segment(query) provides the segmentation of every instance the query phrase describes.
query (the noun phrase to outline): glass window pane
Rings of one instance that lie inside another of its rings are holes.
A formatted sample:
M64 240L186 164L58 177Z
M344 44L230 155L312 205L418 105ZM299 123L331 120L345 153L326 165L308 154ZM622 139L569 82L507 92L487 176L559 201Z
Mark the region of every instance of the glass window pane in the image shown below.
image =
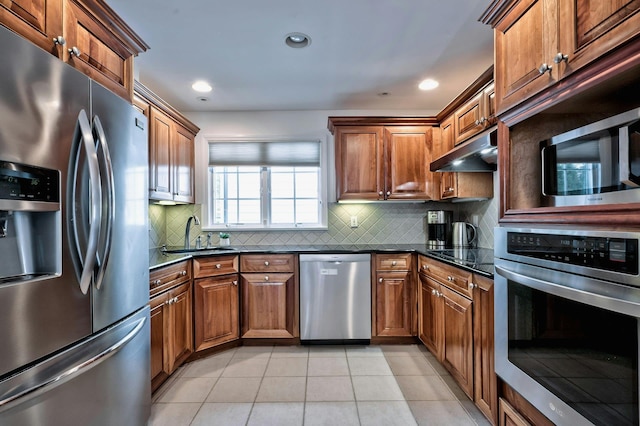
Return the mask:
M272 223L277 224L291 224L295 223L294 216L294 204L293 200L272 200L271 204L272 218Z
M261 219L260 200L241 200L237 203L239 204L238 211L238 218L237 223L252 224L257 224L261 223Z
M318 198L318 175L317 171L313 172L296 173L296 192L295 196L298 198Z
M272 198L293 198L294 194L294 177L293 173L271 173L271 190Z
M317 200L296 200L296 223L306 223L313 224L319 222L319 211L318 207L319 205Z
M227 223L238 223L238 210L237 201L235 200L229 200L227 206Z
M242 173L238 175L239 185L238 192L239 190L239 198L246 199L251 199L260 198L260 173Z

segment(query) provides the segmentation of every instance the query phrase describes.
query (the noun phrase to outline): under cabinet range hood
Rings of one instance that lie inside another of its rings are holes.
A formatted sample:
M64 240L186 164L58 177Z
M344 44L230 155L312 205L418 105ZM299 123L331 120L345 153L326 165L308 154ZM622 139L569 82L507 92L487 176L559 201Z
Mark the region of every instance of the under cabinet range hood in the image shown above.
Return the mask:
M497 126L493 126L482 133L457 146L447 153L431 162L430 169L433 172L484 172L496 170L497 156Z

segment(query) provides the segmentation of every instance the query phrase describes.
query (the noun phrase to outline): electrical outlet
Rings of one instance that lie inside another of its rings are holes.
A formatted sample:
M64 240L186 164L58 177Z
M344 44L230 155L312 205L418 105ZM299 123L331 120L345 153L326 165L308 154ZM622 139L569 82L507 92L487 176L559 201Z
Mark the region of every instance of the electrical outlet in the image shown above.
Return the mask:
M356 216L351 216L350 221L350 227L353 228L357 228L359 226L358 223L358 217Z

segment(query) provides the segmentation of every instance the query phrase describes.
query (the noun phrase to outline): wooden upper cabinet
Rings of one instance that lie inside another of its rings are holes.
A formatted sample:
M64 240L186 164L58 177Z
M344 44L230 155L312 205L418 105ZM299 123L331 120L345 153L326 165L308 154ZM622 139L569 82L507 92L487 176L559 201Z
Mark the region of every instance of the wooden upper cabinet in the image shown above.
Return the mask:
M382 168L384 160L383 143L383 128L378 126L364 126L360 127L338 127L335 132L337 183L338 199L343 200L357 199L362 200L378 200L384 187L384 176Z
M114 12L104 1L91 0L4 0L0 4L0 22L6 26L45 50L60 58L131 103L133 99L133 57L149 48Z
M431 160L432 127L407 126L384 127L384 138L387 160L385 166L385 199L431 199L433 192L431 176L428 166Z
M562 56L558 57L560 73L563 77L586 65L611 51L618 46L640 34L640 0L614 0L602 1L588 0L562 1L556 0L560 2L559 33L560 55L567 55L566 59Z
M553 62L553 58L558 48L557 32L556 23L558 11L556 0L525 0L517 3L512 10L495 28L495 75L497 111L502 112L556 82L558 77Z
M58 44L54 43L54 38L63 36L62 20L63 4L63 0L5 0L0 3L0 21L1 23L45 50L59 57L62 57L62 47Z
M435 117L427 118L350 117L329 117L329 128L335 137L335 153L337 194L338 200L404 200L408 199L429 200L438 195L433 175L429 170L432 154L433 134L432 130L436 123Z
M558 0L495 0L481 19L495 28L495 72L497 109L499 114L518 104L620 47L640 34L640 0L613 0L605 1L583 0L564 1Z
M134 106L139 110L147 113L150 125L149 138L149 198L155 200L174 201L180 203L195 203L195 138L199 130L197 126L143 85L136 81L135 88Z

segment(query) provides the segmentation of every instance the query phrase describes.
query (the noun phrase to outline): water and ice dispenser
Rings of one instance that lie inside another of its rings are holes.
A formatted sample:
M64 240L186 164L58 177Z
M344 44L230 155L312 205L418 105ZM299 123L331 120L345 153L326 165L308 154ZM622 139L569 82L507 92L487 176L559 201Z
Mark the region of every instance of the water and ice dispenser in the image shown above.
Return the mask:
M62 231L60 193L60 171L0 160L0 285L43 276L61 273L61 255Z

